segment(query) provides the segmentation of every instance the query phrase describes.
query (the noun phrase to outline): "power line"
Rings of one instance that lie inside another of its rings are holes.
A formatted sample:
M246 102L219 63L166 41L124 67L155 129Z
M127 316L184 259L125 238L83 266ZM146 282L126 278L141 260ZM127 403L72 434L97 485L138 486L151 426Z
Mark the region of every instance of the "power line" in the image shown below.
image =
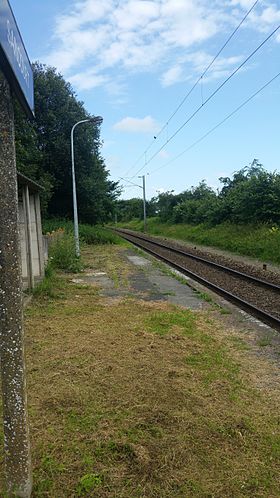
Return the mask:
M150 175L165 167L166 167L175 161L191 149L193 148L201 142L227 121L240 110L245 106L273 82L280 76L280 72L275 75L275 76L259 89L252 95L241 104L233 111L229 114L221 121L201 137L193 143L187 148L174 158L172 159L162 166L150 172Z
M171 142L180 131L196 116L201 109L205 107L212 99L236 73L240 71L240 70L269 40L279 29L280 25L278 25L271 34L267 36L265 40L259 45L257 47L236 69L215 89L205 101L205 102L198 107L188 118L173 134L153 155L149 160L145 162L145 165L140 168L135 174L132 178L133 178L148 164L152 161L167 144Z
M185 96L172 114L166 123L157 136L158 137L165 128L170 121L176 114L199 83L214 63L224 49L228 44L235 34L239 29L254 8L258 2L260 0L256 0L253 5L246 14L232 33L212 60L201 75L194 84L193 86Z
M146 149L138 158L128 170L125 174L125 176L132 170L147 153L152 146L155 142L155 138L156 140L168 126L170 122L180 109L194 90L199 83L200 82L222 52L245 21L260 0L256 0L252 6L248 11L228 38L208 65L201 75L199 77L192 87L187 93L165 123Z
M119 179L120 179L132 185L132 186L136 186L140 188L142 188L141 186L135 183L130 181L131 180L126 179L123 177L119 177Z

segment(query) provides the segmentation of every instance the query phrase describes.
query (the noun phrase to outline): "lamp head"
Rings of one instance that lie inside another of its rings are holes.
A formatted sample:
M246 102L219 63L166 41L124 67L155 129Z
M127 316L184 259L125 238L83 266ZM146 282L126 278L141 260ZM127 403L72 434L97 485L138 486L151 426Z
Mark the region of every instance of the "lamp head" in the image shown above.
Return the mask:
M103 121L103 117L99 116L95 116L97 117L90 118L89 121L89 122L99 125L101 125Z

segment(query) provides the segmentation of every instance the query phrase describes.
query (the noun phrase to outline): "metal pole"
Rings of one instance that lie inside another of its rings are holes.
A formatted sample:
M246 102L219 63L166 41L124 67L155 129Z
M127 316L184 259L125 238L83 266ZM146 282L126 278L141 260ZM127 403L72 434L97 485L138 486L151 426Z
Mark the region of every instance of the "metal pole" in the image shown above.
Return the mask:
M6 477L8 496L15 496L23 498L30 498L32 490L32 480L26 390L26 377L25 372L22 291L19 231L16 165L13 108L9 85L0 71L0 224L0 358L3 405L4 446Z
M74 224L74 228L75 248L76 256L79 257L80 255L79 232L78 221L77 198L76 189L75 168L74 145L74 131L76 127L80 124L89 122L96 124L101 124L103 120L102 116L97 116L97 117L85 119L75 123L71 130L71 148L72 170L72 178L73 200L73 206Z
M77 201L76 188L75 169L74 148L74 130L79 123L77 123L72 127L71 134L71 147L72 169L72 178L73 200L73 206L74 224L74 228L75 248L76 256L79 257L80 255L79 235L78 220Z
M147 228L146 211L146 199L145 182L145 175L142 176L143 182L143 206L144 222L144 232L146 232Z

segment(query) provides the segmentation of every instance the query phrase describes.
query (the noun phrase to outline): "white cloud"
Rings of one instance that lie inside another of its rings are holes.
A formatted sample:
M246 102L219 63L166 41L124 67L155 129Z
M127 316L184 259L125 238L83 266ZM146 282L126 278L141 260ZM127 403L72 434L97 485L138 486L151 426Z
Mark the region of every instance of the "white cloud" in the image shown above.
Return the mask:
M186 81L190 79L190 73L195 80L196 78L204 72L205 69L213 59L213 55L201 51L199 52L194 52L181 58L177 66L172 67L163 74L161 78L162 85L165 87L170 86L180 81ZM245 58L239 55L230 57L217 59L203 78L203 83L213 80L225 77Z
M265 0L261 2L257 9L253 9L248 18L248 24L262 32L266 32L267 31L278 24L280 19L280 10L279 5L269 0ZM248 10L253 4L253 0L232 0L230 5L240 5L243 9Z
M67 76L78 89L88 89L118 80L120 74L135 72L159 71L162 75L161 80L163 86L168 86L187 79L186 73L203 65L191 60L192 54L198 54L203 42L208 41L218 33L228 33L252 4L254 0L216 0L212 2L203 0L71 0L67 13L57 17L54 29L51 52L43 59L47 64L54 65ZM264 0L254 9L247 24L251 29L264 31L280 20L280 11L274 1ZM226 59L220 59L221 74L228 69L222 66ZM186 52L189 58L184 60ZM191 69L187 64L192 64Z
M280 9L278 9L275 5L271 5L265 8L264 8L262 12L258 15L259 14L254 14L251 18L253 22L258 24L260 30L262 31L266 31L272 27L277 24L279 24L280 18Z
M235 67L239 65L244 58L244 56L238 55L239 56L226 57L228 58L221 57L215 61L206 74L203 79L204 82L224 77L228 75ZM213 59L213 56L204 52L195 52L185 59L193 64L193 69L196 75L200 75L210 63Z
M249 9L253 4L252 0L232 0L231 3L231 5L239 5L245 9L249 10Z
M74 86L80 89L78 90L89 90L96 87L103 85L108 81L106 77L100 74L96 74L94 71L90 70L84 72L78 73L68 78L71 84L76 85Z
M135 133L156 133L160 128L157 122L150 116L146 116L145 118L136 118L128 117L124 118L120 121L114 125L114 130L121 131Z
M170 86L177 82L181 81L183 73L183 67L179 65L175 66L174 66L165 72L162 76L161 81L163 86L165 87Z

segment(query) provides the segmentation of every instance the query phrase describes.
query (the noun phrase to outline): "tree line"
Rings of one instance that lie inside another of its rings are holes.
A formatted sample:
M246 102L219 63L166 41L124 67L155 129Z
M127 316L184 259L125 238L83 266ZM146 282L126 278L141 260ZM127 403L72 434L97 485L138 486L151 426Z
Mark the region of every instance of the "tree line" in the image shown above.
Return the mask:
M241 224L257 224L264 223L280 225L280 174L276 172L268 172L258 160L254 159L251 164L234 173L232 177L220 177L221 189L215 190L206 184L205 180L201 181L198 186L193 187L175 195L173 190L160 194L147 203L147 210L148 216L158 216L161 222L184 223L196 225L202 223L214 226L226 222ZM119 221L128 221L134 218L143 219L143 204L141 199L131 199L126 201L122 200L117 201L117 217Z
M25 116L15 101L15 123L17 166L18 170L39 183L44 189L41 196L43 214L44 218L55 217L72 218L72 193L71 150L70 137L72 126L78 121L94 117L87 112L82 101L78 100L72 88L54 68L35 63L33 64L35 95L35 120L31 121ZM114 211L114 203L120 192L119 184L111 181L100 151L102 145L99 126L95 124L77 126L75 132L75 164L79 217L81 221L94 224L104 222L111 218Z

